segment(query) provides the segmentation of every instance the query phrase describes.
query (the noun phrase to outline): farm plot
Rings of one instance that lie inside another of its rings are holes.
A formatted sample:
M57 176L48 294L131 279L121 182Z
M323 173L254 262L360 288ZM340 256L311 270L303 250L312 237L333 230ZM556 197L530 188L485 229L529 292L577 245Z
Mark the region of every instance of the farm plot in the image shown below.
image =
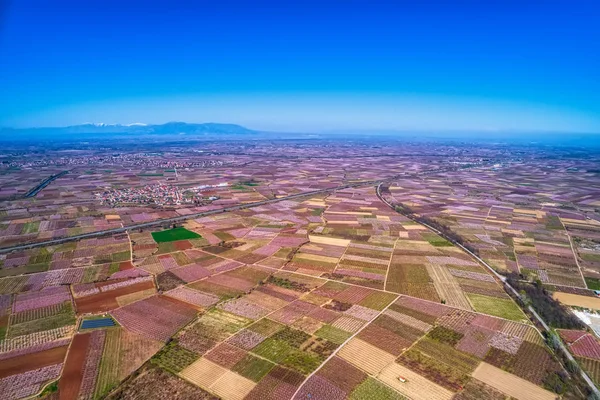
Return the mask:
M70 301L71 299L70 293L68 288L63 286L57 286L51 287L44 288L38 292L33 292L18 294L15 299L12 309L13 313L17 313L42 307L51 306L57 304L61 304L66 301Z
M118 379L121 380L128 376L136 370L143 364L163 346L162 342L150 339L129 331L125 329L121 329L119 344L118 371Z
M95 399L105 396L119 381L119 359L121 332L121 328L114 328L106 331L104 347L99 367L97 381L94 394Z
M159 290L166 292L174 289L180 286L185 285L186 282L173 273L173 271L166 271L159 273L156 277L156 282Z
M270 336L284 329L284 325L278 323L267 318L263 318L245 329L239 332L227 340L228 342L237 346L242 349L250 350L257 346L264 341Z
M236 315L238 315L252 320L256 320L261 318L269 313L269 310L244 298L239 298L221 304L217 307Z
M188 327L178 335L179 344L183 347L199 355L204 354L220 342L227 339L233 334L239 331L245 326L250 324L250 320L218 309L214 309L202 315L194 324Z
M268 277L269 273L257 267L242 267L238 264L232 264L228 262L232 268L227 267L226 272L206 278L188 285L189 287L206 293L210 293L215 295L222 299L236 297L251 290L260 282Z
M203 266L196 264L191 264L184 267L175 268L170 271L181 280L186 283L196 281L211 275L211 271Z
M576 358L582 367L589 375L597 385L600 381L600 360L595 359L591 359L583 357Z
M175 302L167 297L159 296L154 296L112 311L111 315L123 326L128 329L139 334L155 340L166 342L171 336L188 323L196 316L196 312L193 308L187 307L181 302Z
M397 392L392 389L388 386L373 378L369 377L352 392L348 398L351 400L369 400L373 399L384 400L404 400L405 398Z
M334 356L320 368L316 375L318 375L327 380L332 382L346 394L350 393L365 380L367 376L364 372L353 366L339 357Z
M268 284L266 285L262 285L258 290L254 290L250 293L243 297L245 300L252 303L257 305L271 312L283 307L289 303L289 301L283 299L272 295L273 294L277 295L281 294L274 290L272 286ZM270 291L272 294L268 294Z
M189 288L184 286L182 286L165 293L165 295L197 306L205 307L209 307L219 302L219 298L213 295L195 290Z
M22 355L14 354L9 358L3 358L0 364L0 379L7 377L7 376L20 374L40 368L63 363L66 355L68 347L65 345L69 343L62 343L64 345Z
M409 264L393 262L389 269L385 286L385 290L421 298L428 300L439 302L440 298L430 277L425 264Z
M460 308L468 310L472 309L471 305L468 300L457 281L446 267L436 264L427 264L427 270L433 281L435 287L441 299L443 300L448 304Z
M366 380L367 376L365 373L338 357L333 357L318 370L300 389L295 399L309 398L309 397L333 399L344 399Z
M91 338L91 333L87 333L85 334L80 334L75 336L69 350L59 384L59 388L61 395L61 399L70 400L77 400L83 380L83 371L86 364L86 360L87 350L90 344Z
M388 366L384 368L378 376L379 379L406 396L412 399L419 400L448 400L452 398L455 393L431 381L403 366L392 362ZM403 383L398 380L398 376L404 377L407 381Z
M10 339L20 336L32 334L39 332L75 325L75 317L70 301L65 303L54 305L57 307L49 306L53 308L52 315L48 315L48 309L42 310L38 313L36 309L31 309L11 316L10 324L8 333L6 337ZM30 319L36 317L45 315L45 317L34 319Z
M79 314L104 312L113 310L120 307L123 303L123 299L140 294L142 298L148 293L156 291L152 277L140 277L112 283L95 284L85 291L80 292L79 296L75 298L75 306Z
M90 339L89 346L86 352L86 357L82 373L83 373L81 385L78 398L91 399L94 393L98 375L98 371L104 346L105 334L105 330L96 330L90 334Z
M469 293L467 295L469 300L473 305L475 311L519 322L528 322L528 319L523 312L512 299L504 299L482 295Z
M66 302L38 308L37 308L16 313L12 314L10 318L12 324L19 324L49 317L65 312L67 308L71 306L70 302Z
M255 354L271 361L274 363L283 365L304 374L308 374L317 368L337 347L337 345L325 339L312 336L302 331L287 327L272 335L251 350Z
M4 353L9 352L13 354L18 351L22 354L26 354L29 352L39 351L39 349L49 348L53 346L53 342L60 341L61 344L65 337L71 336L74 330L74 326L66 326L45 331L36 332L31 334L19 336L11 339L0 340L0 353Z
M256 385L254 382L238 374L231 371L226 371L222 377L210 387L210 390L224 400L242 400L247 396Z
M514 398L521 400L552 400L556 398L555 394L514 375L486 363L481 363L473 373L473 377L490 386Z
M547 378L560 370L560 366L557 361L553 359L548 349L543 346L537 345L530 342L524 341L520 347L511 363L509 364L510 372L537 385L542 385Z
M423 331L407 325L391 318L387 315L382 315L378 318L359 333L358 338L369 344L395 356L399 355L413 344L419 337L423 335Z
M168 398L178 400L217 400L218 398L174 375L158 368L145 367L141 372L131 379L127 380L119 389L107 397L107 399L114 400L133 400L137 399L154 400L163 400Z
M330 325L324 325L313 333L318 337L326 339L332 342L337 344L341 344L353 334L349 332Z
M486 384L474 378L472 378L461 392L454 396L454 400L477 400L481 399L494 400L505 400L506 396L501 392Z
M181 372L181 376L195 384L212 392L224 399L241 400L256 386L256 383L240 375L220 366L202 357L201 359L193 363Z
M224 300L237 297L245 293L246 291L236 288L236 282L229 282L225 279L215 277L211 277L187 285L189 288L215 296L221 300Z
M58 364L47 366L19 374L11 375L0 379L0 391L3 395L3 399L10 400L15 400L31 396L39 392L44 384L59 377L63 364Z
M567 330L557 330L563 340L568 344L570 350L575 356L588 358L589 359L595 359L600 361L600 345L593 335L583 331Z
M536 385L541 385L559 370L559 366L546 349L539 334L532 326L452 308L446 306L415 299L401 297L386 310L385 314L379 317L360 333L359 338L381 348L391 354L402 352L397 362L444 387L451 391L459 391L469 380L469 376L481 360L506 370ZM388 346L389 342L398 344L398 347ZM404 328L396 333L393 329L399 329L405 323ZM404 349L416 341L409 350ZM387 324L384 318L392 319ZM388 331L384 336L383 326ZM408 321L412 321L408 331ZM390 332L397 334L395 339Z
M231 369L235 365L247 355L247 352L235 346L225 342L218 345L205 355L204 357L209 360L227 369Z
M172 341L160 350L151 360L151 362L175 374L179 373L181 371L198 359L198 355L178 345L176 341Z
M250 354L248 354L238 362L232 367L232 371L237 373L242 376L251 380L257 383L267 374L275 367L275 364L264 359L256 357Z
M562 292L553 292L553 298L568 306L582 307L596 310L600 310L600 298L595 297L585 296L575 294Z
M254 387L247 396L245 400L271 400L290 399L304 380L304 376L297 372L280 366L276 366Z
M152 232L152 236L154 240L158 243L172 242L181 240L194 239L198 239L202 236L194 232L188 230L182 227L181 227L171 229L157 232Z
M345 398L346 394L334 384L318 375L313 375L308 381L303 384L294 398L295 399L304 399L313 397L318 398L337 400L341 400Z
M338 356L345 360L351 364L368 373L375 376L388 365L394 362L395 356L380 349L358 338L354 338L338 351Z
M425 337L409 350L405 352L399 357L398 362L406 367L435 382L451 391L456 392L460 390L469 379L469 377L480 361L476 358L455 349L450 345L442 342Z

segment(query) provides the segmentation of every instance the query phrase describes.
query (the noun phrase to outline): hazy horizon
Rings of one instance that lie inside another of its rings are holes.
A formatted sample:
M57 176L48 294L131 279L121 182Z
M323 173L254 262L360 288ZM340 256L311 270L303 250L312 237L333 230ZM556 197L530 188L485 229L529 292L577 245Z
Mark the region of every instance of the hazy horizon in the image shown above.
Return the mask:
M600 131L547 130L541 129L494 129L490 128L480 129L452 129L448 128L444 129L410 128L387 129L383 128L345 128L313 130L312 131L295 129L283 130L258 129L253 126L227 121L191 121L169 120L167 121L154 123L136 122L123 123L119 122L111 123L92 121L66 125L53 125L27 126L23 127L15 126L0 126L0 131L1 129L25 131L42 129L63 129L83 126L108 127L120 126L123 127L146 126L159 126L174 123L182 123L192 125L217 124L218 125L235 125L255 131L268 133L311 134L366 134L381 135L404 134L470 134L485 133L501 135L526 134L549 134L600 135Z

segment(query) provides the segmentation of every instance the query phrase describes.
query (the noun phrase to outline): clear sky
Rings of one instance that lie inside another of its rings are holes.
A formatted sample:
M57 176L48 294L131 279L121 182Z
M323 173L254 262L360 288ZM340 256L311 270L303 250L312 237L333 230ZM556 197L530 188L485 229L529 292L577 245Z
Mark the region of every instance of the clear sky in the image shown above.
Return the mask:
M119 123L161 123L173 120L240 123L251 128L290 131L322 131L336 129L412 129L539 130L600 132L600 1L577 0L377 1L231 1L223 0L179 2L129 1L54 1L0 0L0 127L62 126L90 122Z

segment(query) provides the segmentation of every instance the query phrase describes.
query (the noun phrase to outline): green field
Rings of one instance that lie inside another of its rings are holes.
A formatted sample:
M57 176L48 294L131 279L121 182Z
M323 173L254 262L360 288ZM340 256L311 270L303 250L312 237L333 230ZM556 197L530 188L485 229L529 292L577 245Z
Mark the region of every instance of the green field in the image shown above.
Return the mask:
M119 362L121 332L121 328L112 328L106 330L106 334L105 345L98 373L97 382L94 398L97 399L102 398L114 387L118 384Z
M445 247L454 246L449 242L443 238L435 234L427 232L423 233L422 234L423 238L427 241L432 245L438 247Z
M389 293L381 292L373 292L364 299L359 302L359 305L380 311L382 310L389 304L397 298L397 295Z
M171 229L158 232L152 232L152 237L157 243L170 242L189 239L201 238L201 235L194 232L188 230L182 227Z
M315 336L323 338L337 344L341 344L351 336L352 334L345 331L330 325L325 325L315 332Z
M385 384L381 383L373 378L369 377L362 383L350 394L349 399L354 400L369 400L373 399L390 400L398 400L405 399L401 395L386 386Z
M283 365L287 366L307 375L318 368L320 364L324 361L323 358L317 356L300 350L293 349L282 362Z
M252 350L254 353L273 362L279 364L295 349L286 342L282 340L278 340L270 338L260 344Z
M249 379L255 382L258 382L276 365L268 361L254 356L248 353L245 358L240 361L234 366L232 370Z
M47 271L50 264L44 263L42 264L32 264L20 266L19 267L7 268L0 270L0 277L12 276L24 274L29 274L39 272Z
M585 261L594 262L600 262L600 254L594 254L584 253L580 253L581 258Z
M25 234L34 233L38 232L40 223L39 221L37 222L31 222L25 223L22 229L21 234Z
M44 318L37 319L25 322L19 324L11 325L9 333L10 337L14 337L62 327L68 325L75 325L76 319L72 307L70 303L66 303L65 307L62 308L60 313Z
M152 359L153 363L175 374L181 371L199 358L198 355L180 346L174 341L168 344L155 355Z
M510 299L504 299L469 293L467 293L468 298L474 307L475 311L511 320L521 322L528 320L521 309Z
M436 341L454 346L460 341L464 335L458 332L456 332L448 328L444 327L440 325L435 327L430 331L427 334L428 337Z
M600 280L595 278L586 277L585 280L586 283L588 288L592 290L600 290Z

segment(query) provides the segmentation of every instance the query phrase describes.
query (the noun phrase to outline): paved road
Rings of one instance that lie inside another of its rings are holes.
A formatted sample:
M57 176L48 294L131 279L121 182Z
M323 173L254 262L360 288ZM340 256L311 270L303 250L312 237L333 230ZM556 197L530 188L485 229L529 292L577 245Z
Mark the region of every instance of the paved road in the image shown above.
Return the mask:
M512 286L508 283L506 277L500 274L492 267L478 256L461 244L448 237L442 232L428 224L407 216L409 218L415 222L420 224L447 240L467 253L485 267L496 277L503 282L505 288L512 292L518 299L522 299L520 293ZM551 332L551 328L547 324L532 307L530 304L526 308L542 326L546 332ZM598 398L600 398L600 392L588 375L580 367L580 373L582 377ZM563 340L559 340L559 344L562 352L571 362L577 363L562 341ZM380 200L393 209L395 209L381 194L380 190L382 182L376 187L376 194Z
M122 227L55 239L13 246L0 248L0 254L8 253L13 251L30 249L34 248L60 244L68 242L122 233L132 230L172 224L185 221L185 220L207 216L265 205L283 201L313 196L321 194L328 194L343 189L374 186L400 178L406 178L424 176L438 173L447 172L457 168L444 168L426 171L417 174L411 173L405 173L380 180L363 181L355 183L347 184L335 187L300 193L278 198L228 207L187 215L157 220L149 222L130 225Z
M25 194L24 198L27 198L34 197L42 190L52 182L60 177L65 175L69 173L69 171L63 171L59 173L51 176L47 178L35 187Z

